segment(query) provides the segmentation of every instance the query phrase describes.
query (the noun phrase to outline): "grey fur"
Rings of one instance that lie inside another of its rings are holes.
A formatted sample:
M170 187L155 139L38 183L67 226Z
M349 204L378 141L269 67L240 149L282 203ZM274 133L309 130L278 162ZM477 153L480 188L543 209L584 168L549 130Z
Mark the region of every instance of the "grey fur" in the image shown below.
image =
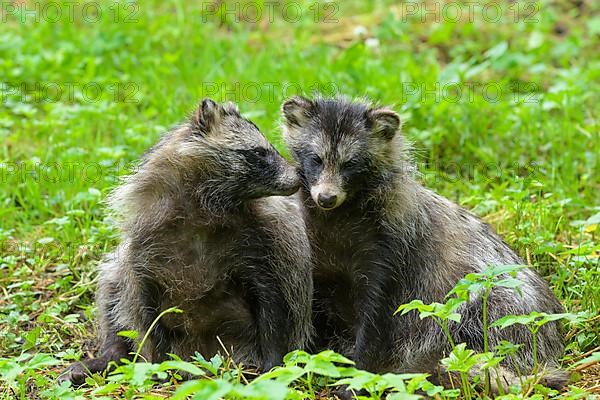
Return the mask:
M295 96L282 105L284 137L298 163L302 184L301 192L315 262L314 279L315 290L314 311L318 346L331 348L355 359L357 367L377 372L432 372L437 369L439 360L450 351L447 339L431 318L420 320L415 311L403 316L392 316L397 307L414 299L430 302L443 302L446 294L466 273L482 271L488 265L523 264L523 260L485 223L464 209L420 185L415 179L415 169L400 131L400 118L388 108L376 106L366 100L353 101L344 97L309 99ZM512 289L494 288L489 299L489 322L508 314L525 314L535 310L551 313L563 312L563 308L544 280L533 270L525 269L516 276L524 282L521 297ZM450 326L456 343L466 342L468 347L481 351L483 344L480 299L474 299L460 310L462 322ZM491 329L491 349L502 339L524 345L517 361L521 373L530 373L533 361L531 335L523 326L503 330ZM556 368L564 349L558 323L550 323L539 332L538 361L551 369Z
M97 299L101 348L101 357L73 365L66 375L67 380L82 381L87 367L93 372L103 370L109 361L118 360L136 349L132 343L116 335L120 330L137 330L141 338L161 311L174 306L182 309L185 313L165 315L152 332L141 354L147 360L157 362L166 359L170 352L186 359L198 352L209 358L221 349L219 338L237 362L267 370L281 361L285 352L306 346L311 335L310 310L312 287L309 245L297 197L285 197L297 191L299 182L295 171L267 141L254 124L242 117L234 104L220 105L206 98L188 121L167 134L146 153L138 167L110 197L110 206L119 218L123 239L118 248L100 265Z

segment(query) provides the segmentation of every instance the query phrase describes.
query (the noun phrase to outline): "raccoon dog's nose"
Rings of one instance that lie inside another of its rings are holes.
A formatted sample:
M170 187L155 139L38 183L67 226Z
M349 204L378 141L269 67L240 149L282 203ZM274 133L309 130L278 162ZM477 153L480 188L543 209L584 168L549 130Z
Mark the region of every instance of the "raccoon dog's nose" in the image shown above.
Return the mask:
M318 196L318 205L323 208L328 209L334 208L336 204L337 200L337 195L335 195L319 193Z

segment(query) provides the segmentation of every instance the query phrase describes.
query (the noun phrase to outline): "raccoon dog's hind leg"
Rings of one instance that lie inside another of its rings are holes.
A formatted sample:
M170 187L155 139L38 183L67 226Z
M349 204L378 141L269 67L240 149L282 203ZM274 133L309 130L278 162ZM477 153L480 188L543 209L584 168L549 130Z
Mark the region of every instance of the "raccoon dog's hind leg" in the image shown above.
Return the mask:
M113 281L104 274L101 273L99 287L97 293L97 302L99 318L100 340L101 344L99 352L100 356L95 358L88 358L70 365L59 377L59 382L66 381L70 381L74 385L80 385L84 383L87 376L96 373L100 373L108 369L111 362L118 362L123 358L130 359L133 348L132 342L128 339L118 335L118 332L132 328L119 325L118 311L119 303L123 297L121 286L118 281ZM115 261L113 259L105 262L103 270L110 268Z

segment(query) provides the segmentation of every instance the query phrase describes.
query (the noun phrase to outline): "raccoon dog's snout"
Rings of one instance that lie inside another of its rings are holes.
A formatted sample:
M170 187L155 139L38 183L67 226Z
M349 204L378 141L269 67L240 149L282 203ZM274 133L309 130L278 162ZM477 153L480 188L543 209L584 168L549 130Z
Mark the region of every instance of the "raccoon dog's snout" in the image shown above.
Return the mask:
M320 193L319 192L317 201L319 205L323 208L329 209L334 207L336 205L337 199L337 195L333 194L328 194Z
M331 185L323 184L319 184L314 186L310 190L312 199L316 203L318 207L324 210L331 210L336 208L340 206L344 201L346 196L344 191L339 190Z

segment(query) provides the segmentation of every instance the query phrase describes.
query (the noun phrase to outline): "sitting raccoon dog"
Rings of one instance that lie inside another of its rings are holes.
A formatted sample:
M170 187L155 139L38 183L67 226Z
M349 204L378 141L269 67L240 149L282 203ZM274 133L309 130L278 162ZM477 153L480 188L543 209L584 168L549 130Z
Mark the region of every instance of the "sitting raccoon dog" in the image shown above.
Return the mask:
M494 233L489 226L467 211L420 185L413 179L414 167L408 159L401 134L399 116L390 109L376 107L361 101L354 102L341 97L308 99L295 96L282 105L285 139L299 165L302 197L314 261L313 279L315 288L313 311L318 344L352 357L359 368L375 372L435 372L441 358L450 351L447 338L430 317L420 321L416 312L393 316L397 306L419 298L426 303L443 302L447 293L468 273L479 272L489 265L524 264L515 252ZM553 313L562 312L562 307L544 280L532 270L526 269L516 275L522 282L522 297L514 290L500 287L493 289L489 298L488 321L493 321L507 314L525 314L534 311ZM483 351L483 337L481 299L474 300L460 310L462 322L450 325L455 343L466 342L469 348ZM516 327L503 330L491 329L490 349L502 340L524 345L516 363L523 373L531 371L533 364L531 335L525 327ZM554 368L563 351L562 337L557 322L546 325L538 334L538 359L542 365ZM555 381L546 384L560 386L565 375L557 372Z
M309 245L300 209L293 198L284 198L298 191L299 181L296 172L268 142L255 125L241 116L236 106L230 103L222 105L205 98L189 121L167 134L145 155L137 168L114 193L110 200L112 209L121 216L122 243L100 266L97 299L101 348L101 357L74 364L67 372L65 377L76 383L83 380L87 371L96 372L104 370L109 362L128 357L138 346L116 333L125 330L137 330L141 339L161 312L171 307L178 307L184 313L167 313L152 330L141 354L147 361L158 362L167 359L169 353L188 358L198 352L208 358L222 349L221 342L236 362L266 370L281 362L284 354L292 349L303 348L310 336L312 285Z

